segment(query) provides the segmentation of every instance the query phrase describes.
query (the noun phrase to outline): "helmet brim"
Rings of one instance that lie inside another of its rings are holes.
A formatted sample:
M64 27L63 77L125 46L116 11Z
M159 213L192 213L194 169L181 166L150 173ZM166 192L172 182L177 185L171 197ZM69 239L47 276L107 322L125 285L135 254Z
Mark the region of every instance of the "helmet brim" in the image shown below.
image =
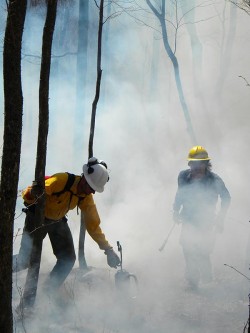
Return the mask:
M189 158L186 160L191 161L208 161L212 159L208 157L209 158Z

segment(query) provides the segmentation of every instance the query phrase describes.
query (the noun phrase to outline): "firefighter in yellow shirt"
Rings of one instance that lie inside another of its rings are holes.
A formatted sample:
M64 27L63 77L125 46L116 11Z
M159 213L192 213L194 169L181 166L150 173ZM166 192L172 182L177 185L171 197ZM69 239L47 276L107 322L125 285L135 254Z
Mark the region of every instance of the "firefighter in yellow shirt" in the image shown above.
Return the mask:
M81 176L64 173L58 173L53 175L45 180L45 218L43 226L39 231L44 239L48 233L53 250L53 252L57 259L56 264L50 273L49 286L53 288L59 288L66 278L74 265L76 258L72 235L65 216L69 211L77 207L83 212L86 229L89 234L104 252L107 256L107 262L110 267L117 268L120 263L120 259L106 239L100 227L100 220L96 206L93 199L94 192L103 192L105 185L109 179L106 163L93 157L88 160L88 163L83 165L83 172ZM30 259L35 225L34 220L34 214L36 198L35 189L30 186L23 191L24 204L27 207L25 224L19 253L13 261L13 271L18 271L28 267Z

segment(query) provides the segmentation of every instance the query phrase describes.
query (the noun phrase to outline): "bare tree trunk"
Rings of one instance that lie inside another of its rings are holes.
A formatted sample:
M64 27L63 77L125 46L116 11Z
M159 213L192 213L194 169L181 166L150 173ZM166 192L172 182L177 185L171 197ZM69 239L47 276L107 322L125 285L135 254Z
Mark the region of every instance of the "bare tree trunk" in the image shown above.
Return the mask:
M86 231L86 227L84 219L84 215L82 211L81 213L80 228L79 240L78 257L79 264L79 268L83 270L87 270L88 268L85 256L85 241Z
M69 3L61 3L61 5L58 4L62 1L58 2L57 24L57 28L54 34L53 40L54 50L56 50L56 54L61 54L65 53L69 51L67 43L68 43L67 34L69 29L70 21L71 9L74 6ZM54 93L55 98L54 99L53 107L60 108L61 88L58 84L59 80L65 80L65 74L61 69L61 64L64 60L60 57L53 57L51 65L51 77L53 77L53 80L50 85L51 89Z
M89 0L79 0L79 11L78 34L78 41L77 64L77 102L76 117L75 121L79 126L79 120L81 119L84 121L86 113L86 91L85 93L87 78L87 56L88 42L89 6ZM77 141L80 138L76 138Z
M174 69L175 79L177 90L179 95L179 99L181 104L187 127L187 130L192 144L196 144L196 138L191 119L185 98L183 90L181 78L180 73L178 60L170 46L168 38L168 36L165 17L165 1L167 0L162 0L161 3L162 3L161 7L161 13L157 11L155 7L152 4L150 0L146 0L147 3L150 8L159 20L161 25L163 40L164 46L167 53L172 63Z
M13 331L12 304L12 265L13 243L13 230L15 209L16 203L20 162L21 146L22 124L23 101L21 79L21 52L22 38L26 12L27 4L25 0L20 1L10 0L8 4L8 12L7 23L5 33L3 58L4 92L5 103L4 108L4 137L1 174L0 197L0 244L1 248L0 255L0 264L1 268L0 273L0 328L1 332L9 333Z
M102 40L103 20L103 16L104 0L100 0L99 17L98 41L97 60L97 76L96 87L96 91L93 103L92 104L92 108L91 123L90 127L89 146L89 158L93 156L93 141L94 137L95 121L97 106L99 100L102 72L101 66L102 46Z
M110 19L107 19L105 23L104 28L103 34L105 47L104 54L104 64L106 72L107 73L109 73L111 66L110 60L111 58L110 53L111 55L112 46L110 40ZM105 78L105 75L102 79L102 101L101 105L105 105L107 96L106 93L107 88L109 84L107 80L107 75ZM111 14L111 10L112 0L108 0L106 5L105 6L104 11L106 10L105 17L109 18Z
M51 62L51 53L54 29L56 20L57 0L48 0L47 7L47 15L43 33L42 58L40 76L39 99L39 128L38 133L37 154L35 174L35 184L38 188L38 194L39 198L35 212L35 224L38 229L34 234L32 253L24 290L23 303L24 307L32 307L34 304L36 296L39 273L43 239L39 231L44 220L44 208L45 204L44 183L46 160L47 142L49 118L49 82Z
M157 89L158 89L157 83L158 79L159 63L159 55L160 51L159 46L159 42L160 41L156 40L156 34L157 33L153 32L152 37L153 41L152 42L153 51L152 56L150 74L150 97L152 101L155 99Z
M89 7L89 0L79 0L79 11L78 34L78 42L77 65L77 95L76 106L75 121L78 125L76 128L83 128L86 117L86 95L85 88L86 90L87 66L87 57L88 41ZM84 249L85 245L85 238L86 228L84 220L84 216L82 212L81 213L79 243L78 253L79 269L87 269L87 264L86 262ZM81 144L80 134L82 138L81 132L75 131L74 145L78 153L81 146L79 148L79 141ZM79 121L83 124L79 127Z
M200 76L202 69L202 53L203 51L202 44L197 33L195 21L195 14L196 0L183 0L181 8L183 15L184 20L186 24L186 28L189 34L192 50L193 57L192 58L193 62L193 66L195 78L196 80L198 75L199 76Z
M91 125L90 125L89 148L89 158L93 156L93 145L95 125L95 121L97 106L99 100L102 72L101 66L102 46L102 40L103 22L103 18L104 0L100 0L99 15L99 20L98 39L97 62L97 72L96 91L93 103L92 104ZM81 222L79 242L79 250L78 254L79 264L80 268L86 269L87 267L84 251L85 235L86 229L84 221L84 217L81 213Z
M225 81L227 77L228 69L230 66L232 57L232 53L235 37L236 32L237 12L237 7L232 3L228 5L230 5L230 11L229 28L228 35L227 37L225 47L222 42L222 49L220 65L219 74L219 78L218 78L215 90L215 96L219 99L221 98Z

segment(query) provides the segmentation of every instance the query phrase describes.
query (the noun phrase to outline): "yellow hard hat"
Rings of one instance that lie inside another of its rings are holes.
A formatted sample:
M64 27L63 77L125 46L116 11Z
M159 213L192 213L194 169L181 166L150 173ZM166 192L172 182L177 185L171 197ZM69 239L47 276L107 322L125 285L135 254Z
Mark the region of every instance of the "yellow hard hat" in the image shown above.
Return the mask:
M210 159L207 152L205 148L201 146L195 146L191 148L188 155L188 161L206 161L210 160Z

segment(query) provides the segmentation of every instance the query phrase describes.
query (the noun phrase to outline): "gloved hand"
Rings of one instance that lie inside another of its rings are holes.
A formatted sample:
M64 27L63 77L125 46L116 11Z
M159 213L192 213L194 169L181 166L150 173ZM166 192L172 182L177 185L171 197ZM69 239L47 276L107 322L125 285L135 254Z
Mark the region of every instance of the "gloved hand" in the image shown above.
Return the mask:
M104 253L107 255L107 262L109 266L113 268L117 268L120 264L120 260L118 256L114 251L112 248L108 248L110 249L106 249Z
M182 223L181 218L179 212L175 211L173 213L173 219L176 224L178 224Z

